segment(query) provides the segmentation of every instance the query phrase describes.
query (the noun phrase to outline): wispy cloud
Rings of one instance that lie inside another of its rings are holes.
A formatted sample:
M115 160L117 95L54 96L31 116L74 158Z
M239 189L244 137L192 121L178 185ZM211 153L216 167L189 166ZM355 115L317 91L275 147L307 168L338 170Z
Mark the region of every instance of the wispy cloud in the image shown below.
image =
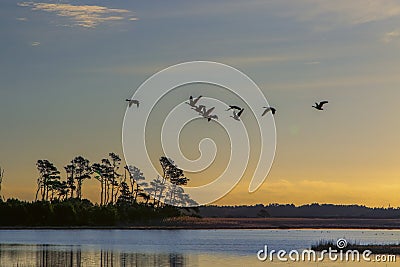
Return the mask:
M35 11L44 11L54 13L59 16L69 18L73 21L73 25L88 28L94 28L100 24L105 22L127 20L132 21L138 19L134 17L131 11L124 9L115 9L102 6L88 5L75 5L59 3L43 3L27 2L18 3L19 6L24 7L31 7Z
M28 19L24 17L20 17L16 18L18 21L27 21Z
M386 43L388 43L400 37L400 31L396 30L397 31L393 31L385 33L383 40Z
M42 43L38 42L33 42L32 41L31 46L38 46Z
M393 0L372 0L368 1L362 0L354 0L350 1L344 0L331 1L309 0L298 1L297 5L292 5L288 12L295 16L305 20L313 20L317 18L328 21L334 21L337 23L341 22L355 24L360 24L388 19L400 15L400 5L399 1ZM302 7L298 5L303 5L303 9Z

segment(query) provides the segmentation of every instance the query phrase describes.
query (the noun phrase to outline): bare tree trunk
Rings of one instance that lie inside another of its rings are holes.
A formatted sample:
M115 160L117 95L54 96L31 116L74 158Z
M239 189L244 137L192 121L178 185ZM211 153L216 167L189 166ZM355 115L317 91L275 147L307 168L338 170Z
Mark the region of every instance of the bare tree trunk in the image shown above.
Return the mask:
M46 200L45 198L46 202L49 198L49 188L47 184L46 187Z
M4 168L3 170L0 166L0 200L2 198L1 193L2 186L2 182L4 177Z
M153 204L155 207L156 202L156 198L158 189L158 187L155 187L154 189L154 193Z
M130 182L130 187L131 185L130 192L133 197L134 192L134 188L135 182L131 175L131 174L128 169L128 172L130 179L129 178ZM134 203L136 203L136 196L134 199ZM126 170L125 168L125 172L126 174Z
M116 203L117 200L117 196L121 187L121 183L119 183L119 185L116 190L114 198Z
M103 201L104 187L104 180L105 179L101 178L101 201L100 205L103 206Z
M38 187L38 188L36 192L35 201L39 200L38 199L38 196L40 189L41 186L39 182Z
M161 184L160 193L158 197L158 201L157 208L159 207L161 198L162 196L163 191L165 188L166 173L164 169L163 172L163 176L161 182Z
M109 182L110 181L106 180L106 185L105 190L106 188L105 193L105 204L108 204L109 202Z
M42 201L44 201L46 194L46 181L43 181L42 184L41 191L42 197Z
M136 190L134 190L135 194L134 195L134 201L136 204L138 194L139 188L138 184L136 182Z

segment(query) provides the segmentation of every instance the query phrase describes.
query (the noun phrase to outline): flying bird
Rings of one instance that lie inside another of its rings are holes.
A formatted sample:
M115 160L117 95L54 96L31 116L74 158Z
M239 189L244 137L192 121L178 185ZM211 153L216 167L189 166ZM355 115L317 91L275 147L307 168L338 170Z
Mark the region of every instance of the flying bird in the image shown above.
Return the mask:
M205 106L204 105L200 105L198 106L192 107L193 111L194 110L200 114L202 114L204 112Z
M225 111L228 111L232 109L239 110L239 111L243 108L241 108L238 106L233 105L229 105L229 108Z
M216 108L214 107L213 107L207 110L206 109L204 106L203 109L201 112L198 113L201 115L209 121L211 121L211 119L218 119L218 116L214 114L212 115L211 116L212 111Z
M217 120L218 120L218 116L214 114L212 115L211 115L207 117L209 123L212 119Z
M318 103L316 101L315 106L311 106L314 108L318 110L324 110L323 107L323 105L328 103L328 101L322 101Z
M200 111L200 116L201 114L204 118L208 118L211 114L212 112L215 108L216 107L209 108L211 109L206 110L205 106L201 112Z
M244 110L244 108L242 108L237 114L236 111L233 111L233 116L229 116L236 120L239 121L240 121L240 117L242 114Z
M191 106L194 107L196 107L196 103L199 101L202 96L201 95L195 99L194 100L193 96L190 96L189 101L190 102L184 102Z
M127 102L129 102L129 106L130 108L133 104L137 105L138 109L139 107L139 101L138 100L130 99L126 99Z
M265 109L261 116L267 115L266 114L270 111L273 113L271 114L275 114L276 113L276 109L272 107L262 107Z

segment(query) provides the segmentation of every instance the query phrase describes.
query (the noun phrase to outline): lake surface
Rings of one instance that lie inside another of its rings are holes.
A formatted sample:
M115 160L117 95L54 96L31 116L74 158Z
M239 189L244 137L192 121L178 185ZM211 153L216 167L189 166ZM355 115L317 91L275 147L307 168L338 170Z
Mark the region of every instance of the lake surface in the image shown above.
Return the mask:
M259 261L256 253L267 245L269 250L303 251L320 240L336 240L340 238L365 244L374 243L380 244L389 243L400 243L400 231L394 230L0 230L0 266L50 266L54 267L63 266L206 266L370 266L400 266L400 261L380 263L374 262L334 262L330 261L318 262L301 262Z

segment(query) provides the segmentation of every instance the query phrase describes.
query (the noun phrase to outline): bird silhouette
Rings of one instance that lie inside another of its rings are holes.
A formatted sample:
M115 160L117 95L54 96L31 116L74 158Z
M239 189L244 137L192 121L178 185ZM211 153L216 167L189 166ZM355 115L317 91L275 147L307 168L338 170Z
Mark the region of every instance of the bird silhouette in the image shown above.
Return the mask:
M323 105L328 103L328 101L322 101L318 103L316 101L315 106L311 106L314 108L318 110L324 110L323 107Z
M184 102L191 106L194 107L196 107L197 102L199 101L202 96L201 95L195 99L194 100L193 96L190 96L189 101L190 102Z
M233 105L229 105L229 108L225 111L228 111L232 109L239 110L239 111L243 108L241 108L238 106Z
M204 112L205 106L204 105L200 105L198 106L192 107L192 109L199 113L201 116L202 112Z
M203 107L203 110L198 113L201 115L203 116L201 117L208 119L208 121L211 121L211 119L218 119L218 116L213 114L212 116L211 114L215 108L216 107L209 108L211 109L206 110L206 107Z
M209 123L212 119L217 120L218 120L218 116L214 114L212 115L211 115L207 117Z
M242 114L244 110L244 108L242 108L237 114L236 111L233 111L233 116L229 116L236 120L239 121L240 121L240 117Z
M206 107L205 106L201 112L200 111L200 115L201 115L205 118L207 118L211 115L212 111L216 108L215 107L209 108L211 109L206 110Z
M276 113L276 109L272 107L262 107L265 109L261 116L267 115L266 114L270 111L273 113L271 114L275 114Z
M137 105L138 109L139 107L140 102L138 100L130 99L126 99L127 102L129 102L129 106L130 108L133 104Z

